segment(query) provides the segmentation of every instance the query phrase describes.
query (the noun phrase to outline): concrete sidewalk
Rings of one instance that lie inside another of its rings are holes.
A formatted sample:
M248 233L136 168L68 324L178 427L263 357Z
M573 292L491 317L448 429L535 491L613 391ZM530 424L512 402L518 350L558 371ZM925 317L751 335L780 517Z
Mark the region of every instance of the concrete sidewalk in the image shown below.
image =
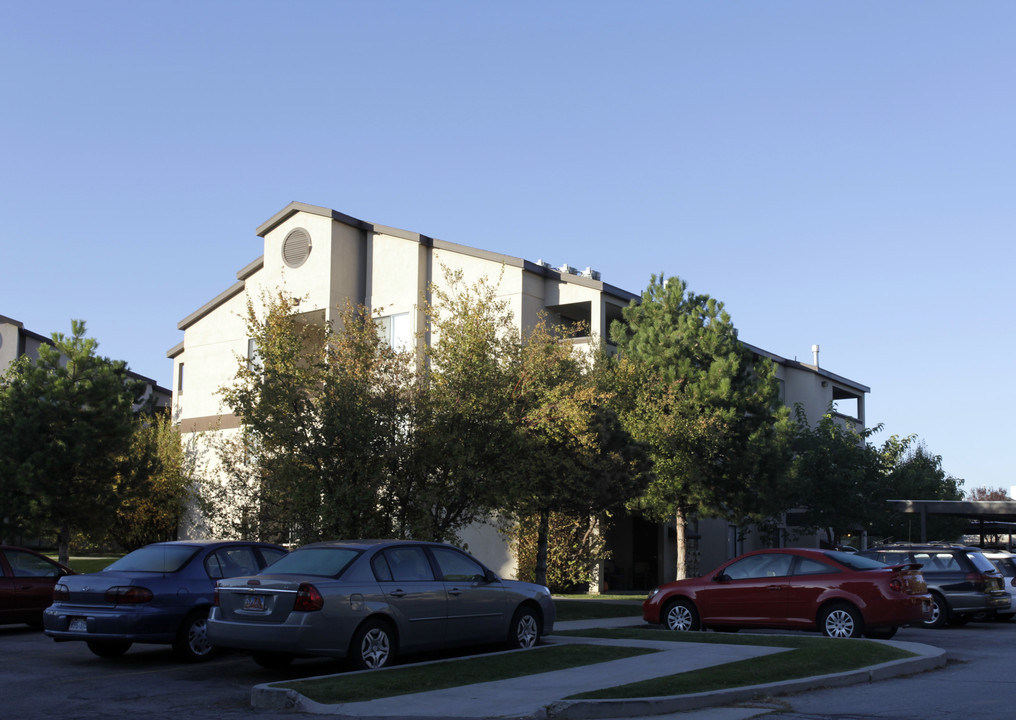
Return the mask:
M663 641L610 640L549 635L546 644L596 644L655 648L655 653L592 665L505 680L353 703L319 704L290 689L259 685L252 690L252 705L262 709L288 709L355 720L433 720L438 717L459 720L479 720L619 718L655 717L712 707L707 715L697 711L695 719L740 720L774 710L773 706L723 707L744 703L761 696L797 692L815 687L854 684L931 669L945 664L945 653L940 649L918 644L884 641L917 653L917 657L851 672L720 691L670 697L623 700L563 700L574 694L785 651L785 648L698 643L690 653L688 644ZM555 631L639 625L639 618L618 618L606 620L562 622L555 624Z

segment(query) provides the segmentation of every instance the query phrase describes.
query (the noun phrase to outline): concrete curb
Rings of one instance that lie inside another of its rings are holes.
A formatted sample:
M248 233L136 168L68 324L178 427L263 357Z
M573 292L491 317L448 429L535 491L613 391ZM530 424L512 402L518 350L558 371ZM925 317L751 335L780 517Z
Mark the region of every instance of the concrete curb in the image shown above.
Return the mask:
M488 720L495 717L499 720L592 720L606 718L650 716L735 704L772 696L796 693L812 689L838 687L860 684L928 671L944 666L947 661L947 651L923 644L897 641L880 641L916 653L917 657L898 660L852 671L687 695L617 700L561 700L553 702L536 712L519 715L479 715L472 717L457 715L454 720ZM393 720L393 715L347 714L340 706L318 703L289 688L272 687L273 682L252 687L251 704L256 709L289 710L329 716L346 720ZM443 716L438 713L414 714L410 707L399 714L399 720L431 720Z
M884 641L889 644L917 653L919 657L902 659L852 671L751 686L677 696L618 700L564 700L549 704L543 717L549 720L591 720L602 718L633 717L673 713L739 703L777 695L792 694L812 689L840 687L865 683L924 672L944 666L947 661L946 650L915 643Z

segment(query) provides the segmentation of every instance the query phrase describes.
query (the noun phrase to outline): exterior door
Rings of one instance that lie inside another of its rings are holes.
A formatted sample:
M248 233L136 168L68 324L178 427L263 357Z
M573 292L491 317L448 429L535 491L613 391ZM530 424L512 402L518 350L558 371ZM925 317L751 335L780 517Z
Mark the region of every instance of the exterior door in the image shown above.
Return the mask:
M13 577L0 579L0 584L9 580L13 594L9 609L13 611L24 610L36 610L41 611L49 607L52 602L53 588L61 574L60 567L34 554L13 549L3 551Z
M373 559L374 574L400 626L400 648L436 646L446 644L447 622L447 603L444 582L435 578L428 556L422 546L403 546L386 549Z
M747 626L768 624L785 618L790 577L790 567L794 556L786 553L763 553L748 556L726 566L716 573L710 587L697 593L695 600L699 609L701 622L707 625L711 623Z
M456 644L476 643L501 640L507 637L507 629L510 618L506 617L506 595L504 587L498 579L488 583L485 568L466 554L451 548L431 547L431 551L437 563L447 597L449 639Z

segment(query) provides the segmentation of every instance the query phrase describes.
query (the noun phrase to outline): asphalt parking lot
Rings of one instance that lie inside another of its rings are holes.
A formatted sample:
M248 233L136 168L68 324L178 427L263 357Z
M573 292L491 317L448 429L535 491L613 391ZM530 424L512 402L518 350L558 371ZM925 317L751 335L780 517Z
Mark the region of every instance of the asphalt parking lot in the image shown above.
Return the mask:
M0 716L15 718L65 717L86 720L132 716L145 719L294 718L294 713L253 710L250 705L250 688L259 683L338 672L342 667L327 660L303 660L282 671L263 670L244 655L226 654L206 663L191 665L176 662L168 647L136 645L124 657L107 661L93 656L82 643L57 643L23 626L0 626L0 642L4 660L0 683ZM835 718L909 718L966 719L973 716L1004 717L1010 715L1016 688L1009 657L1016 640L1016 623L977 624L934 631L903 628L895 639L926 643L947 649L952 660L946 668L917 676L856 687L815 691L780 699L783 710L769 716L774 720L793 720Z
M300 660L284 670L266 671L241 654L225 654L205 663L185 664L175 660L168 646L135 645L121 658L106 660L96 657L80 642L58 643L24 626L0 626L0 647L3 653L3 669L0 673L0 718L72 718L82 720L131 717L158 720L188 718L199 720L218 718L293 718L292 712L283 714L253 710L250 705L251 686L278 679L306 677L340 671L339 664L325 660Z

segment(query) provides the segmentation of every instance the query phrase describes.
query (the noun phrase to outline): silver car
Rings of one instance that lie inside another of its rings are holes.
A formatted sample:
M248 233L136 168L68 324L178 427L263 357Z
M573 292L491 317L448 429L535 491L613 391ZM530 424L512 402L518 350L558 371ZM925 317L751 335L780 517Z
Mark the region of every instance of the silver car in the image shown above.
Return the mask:
M367 669L388 666L399 653L499 642L518 648L530 648L553 629L556 611L548 589L540 585L503 579L458 548L440 543L396 540L372 541L321 542L301 547L264 569L261 574L218 581L216 603L207 619L208 636L212 645L251 651L256 662L265 667L282 667L298 656L323 656L347 659L356 668Z

